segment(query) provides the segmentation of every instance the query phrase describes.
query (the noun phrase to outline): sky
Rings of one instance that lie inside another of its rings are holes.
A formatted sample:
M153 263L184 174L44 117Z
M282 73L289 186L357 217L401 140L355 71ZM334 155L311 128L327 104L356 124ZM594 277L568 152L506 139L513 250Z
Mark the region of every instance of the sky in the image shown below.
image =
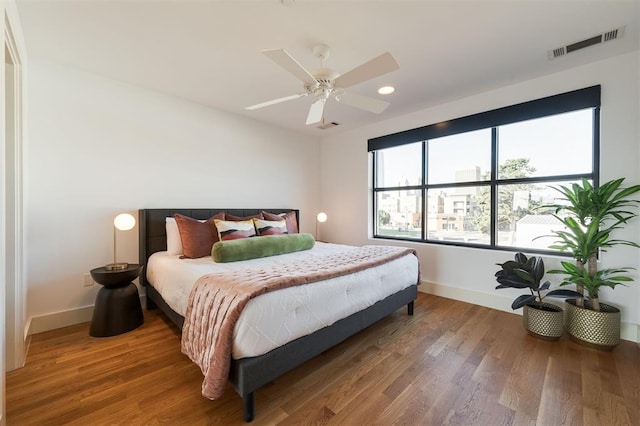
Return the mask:
M592 109L586 109L503 126L499 127L499 148L498 157L501 164L508 159L529 158L531 165L537 169L531 176L542 176L587 173L592 172ZM455 181L455 171L480 167L481 175L490 169L491 129L475 131L431 140L429 144L429 162L428 175L429 183L446 183ZM395 186L409 178L410 184L420 184L421 166L421 142L409 145L383 150L385 171L384 182L378 181L378 185Z

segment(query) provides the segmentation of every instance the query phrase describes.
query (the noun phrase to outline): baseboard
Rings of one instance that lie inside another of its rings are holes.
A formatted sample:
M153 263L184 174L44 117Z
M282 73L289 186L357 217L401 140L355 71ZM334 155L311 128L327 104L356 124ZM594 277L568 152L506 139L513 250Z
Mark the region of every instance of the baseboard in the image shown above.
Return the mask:
M628 340L628 341L637 342L640 346L640 324L636 324L623 322L621 324L621 339Z
M467 289L455 287L423 281L419 287L419 291L447 298L461 301L515 314L522 315L522 310L511 310L512 299L501 295L494 295Z
M28 322L28 326L27 335L31 335L83 323L91 321L93 313L93 305L39 316L31 317ZM146 296L141 294L140 298L142 306L145 306Z
M419 287L419 291L447 298L487 307L503 311L522 315L522 308L514 311L511 308L512 299L499 295L489 294L472 290L423 281ZM621 322L621 339L627 340L633 342L640 343L640 324L636 324L625 322Z
M35 316L31 318L29 326L28 334L31 335L65 327L90 321L93 313L93 305L84 307L52 313L40 316Z

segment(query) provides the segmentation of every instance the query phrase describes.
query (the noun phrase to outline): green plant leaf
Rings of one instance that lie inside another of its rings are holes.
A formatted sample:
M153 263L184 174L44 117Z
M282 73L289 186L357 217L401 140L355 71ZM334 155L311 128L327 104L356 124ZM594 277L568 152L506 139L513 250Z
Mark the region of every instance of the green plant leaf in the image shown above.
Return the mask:
M534 257L535 261L533 266L533 270L536 282L539 283L542 279L544 277L545 271L544 263L542 257Z
M626 276L617 276L615 277L609 277L608 280L613 281L628 282L632 282L633 280L633 278Z
M572 290L561 289L557 289L549 292L544 296L546 297L559 298L567 298L571 297L580 298L584 296L580 293Z
M526 294L518 297L514 300L511 306L512 309L515 310L535 301L536 297L533 295L526 295Z
M515 273L518 278L532 285L535 285L536 283L535 277L528 271L521 268L515 268L513 272Z
M522 281L507 277L502 277L496 280L501 284L505 286L504 288L506 287L523 289L524 288L531 288L531 284L526 282L522 282Z
M515 261L510 261L512 260L505 262L504 263L500 265L503 269L504 270L508 273L521 266L521 264Z
M521 252L519 252L515 254L515 261L514 263L524 264L527 263L528 260L526 255Z

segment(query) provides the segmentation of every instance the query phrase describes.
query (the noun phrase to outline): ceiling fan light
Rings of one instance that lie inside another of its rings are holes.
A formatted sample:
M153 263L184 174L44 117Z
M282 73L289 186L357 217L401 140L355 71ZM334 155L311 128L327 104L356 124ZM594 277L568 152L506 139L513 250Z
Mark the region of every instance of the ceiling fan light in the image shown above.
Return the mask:
M378 89L378 93L382 95L386 95L391 94L395 91L395 88L392 86L383 86Z

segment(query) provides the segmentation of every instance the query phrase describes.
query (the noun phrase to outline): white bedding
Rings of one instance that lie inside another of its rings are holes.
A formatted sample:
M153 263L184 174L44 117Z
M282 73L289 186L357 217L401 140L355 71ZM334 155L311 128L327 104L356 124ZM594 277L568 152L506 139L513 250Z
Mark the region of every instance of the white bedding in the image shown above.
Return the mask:
M407 255L377 267L324 281L289 288L267 293L249 301L239 319L234 330L233 358L237 359L262 355L279 346L320 329L363 309L388 296L416 283L418 275L418 262L415 256ZM174 311L184 316L190 291L200 276L216 271L227 271L252 267L262 267L267 264L293 262L304 257L354 249L350 246L317 242L313 249L284 255L229 263L215 263L208 257L197 259L181 259L176 255L159 252L152 255L148 262L146 274L149 281ZM346 293L350 297L342 297Z

